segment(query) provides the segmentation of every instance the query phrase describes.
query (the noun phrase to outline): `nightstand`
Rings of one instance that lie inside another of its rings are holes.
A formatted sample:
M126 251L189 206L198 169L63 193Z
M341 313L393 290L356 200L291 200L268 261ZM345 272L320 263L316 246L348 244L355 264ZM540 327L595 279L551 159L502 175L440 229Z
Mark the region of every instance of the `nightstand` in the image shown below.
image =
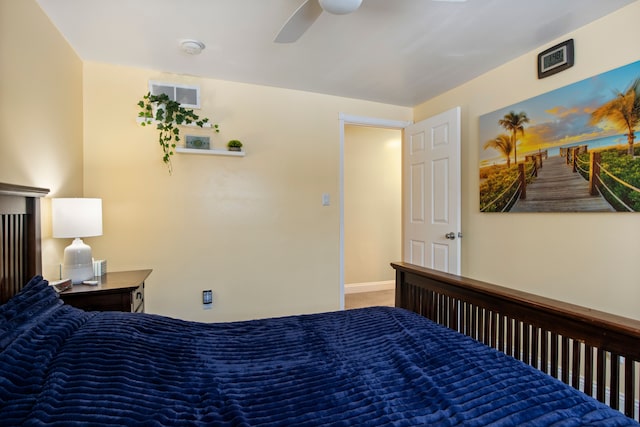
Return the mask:
M144 282L153 270L140 270L117 272L109 272L102 276L93 278L98 281L98 285L90 285L76 284L70 289L59 294L65 303L87 311L112 311L135 312L144 312Z

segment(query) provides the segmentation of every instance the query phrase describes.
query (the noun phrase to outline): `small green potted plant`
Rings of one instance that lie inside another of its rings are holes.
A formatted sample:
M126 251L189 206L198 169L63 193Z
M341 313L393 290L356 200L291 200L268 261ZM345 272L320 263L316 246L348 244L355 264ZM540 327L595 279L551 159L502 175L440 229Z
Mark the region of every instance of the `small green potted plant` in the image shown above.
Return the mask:
M231 151L242 151L242 147L243 145L241 141L237 140L230 140L227 144L228 150Z
M170 100L167 94L152 95L148 93L137 103L141 110L138 115L142 120L140 124L144 126L156 124L156 128L159 132L158 141L163 151L163 162L168 165L169 174L172 174L172 167L171 158L174 154L174 150L177 144L180 140L180 132L179 125L188 125L192 124L202 128L205 124L209 122L208 118L201 118L191 110L183 107L176 101ZM216 133L220 131L218 124L212 124L211 126Z

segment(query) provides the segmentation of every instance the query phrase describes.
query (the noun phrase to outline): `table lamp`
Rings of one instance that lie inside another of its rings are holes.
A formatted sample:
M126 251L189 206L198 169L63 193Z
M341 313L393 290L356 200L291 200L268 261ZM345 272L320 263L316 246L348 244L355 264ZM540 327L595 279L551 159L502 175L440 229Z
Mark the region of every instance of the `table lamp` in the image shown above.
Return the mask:
M53 198L52 203L52 216L53 238L73 238L72 243L65 248L62 272L62 278L71 279L73 285L94 278L93 260L90 246L84 243L80 238L102 235L102 200L95 198Z

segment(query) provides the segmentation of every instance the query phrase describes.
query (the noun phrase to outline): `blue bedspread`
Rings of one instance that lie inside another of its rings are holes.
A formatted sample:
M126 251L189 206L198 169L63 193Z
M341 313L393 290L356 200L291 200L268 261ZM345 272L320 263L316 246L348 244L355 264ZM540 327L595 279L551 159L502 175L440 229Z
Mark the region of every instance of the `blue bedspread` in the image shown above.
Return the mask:
M84 312L64 304L42 278L34 278L19 295L0 308L0 425L56 425L179 426L196 425L239 426L267 425L276 426L322 425L473 426L533 426L638 425L634 421L554 379L492 349L406 310L384 307L232 323L208 324L183 321L154 315L111 312Z

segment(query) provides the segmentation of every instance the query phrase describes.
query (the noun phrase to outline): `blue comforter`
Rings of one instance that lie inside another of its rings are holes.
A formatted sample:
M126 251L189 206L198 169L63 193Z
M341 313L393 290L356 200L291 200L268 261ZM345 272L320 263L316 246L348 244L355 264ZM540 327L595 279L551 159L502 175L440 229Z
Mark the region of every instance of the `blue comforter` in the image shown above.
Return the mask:
M232 323L208 324L183 321L155 315L112 312L84 312L64 304L42 278L36 277L15 297L0 308L0 425L55 425L180 426L203 425L228 426L370 425L559 426L604 425L608 426L639 425L632 420L556 380L494 350L410 312L384 307Z

